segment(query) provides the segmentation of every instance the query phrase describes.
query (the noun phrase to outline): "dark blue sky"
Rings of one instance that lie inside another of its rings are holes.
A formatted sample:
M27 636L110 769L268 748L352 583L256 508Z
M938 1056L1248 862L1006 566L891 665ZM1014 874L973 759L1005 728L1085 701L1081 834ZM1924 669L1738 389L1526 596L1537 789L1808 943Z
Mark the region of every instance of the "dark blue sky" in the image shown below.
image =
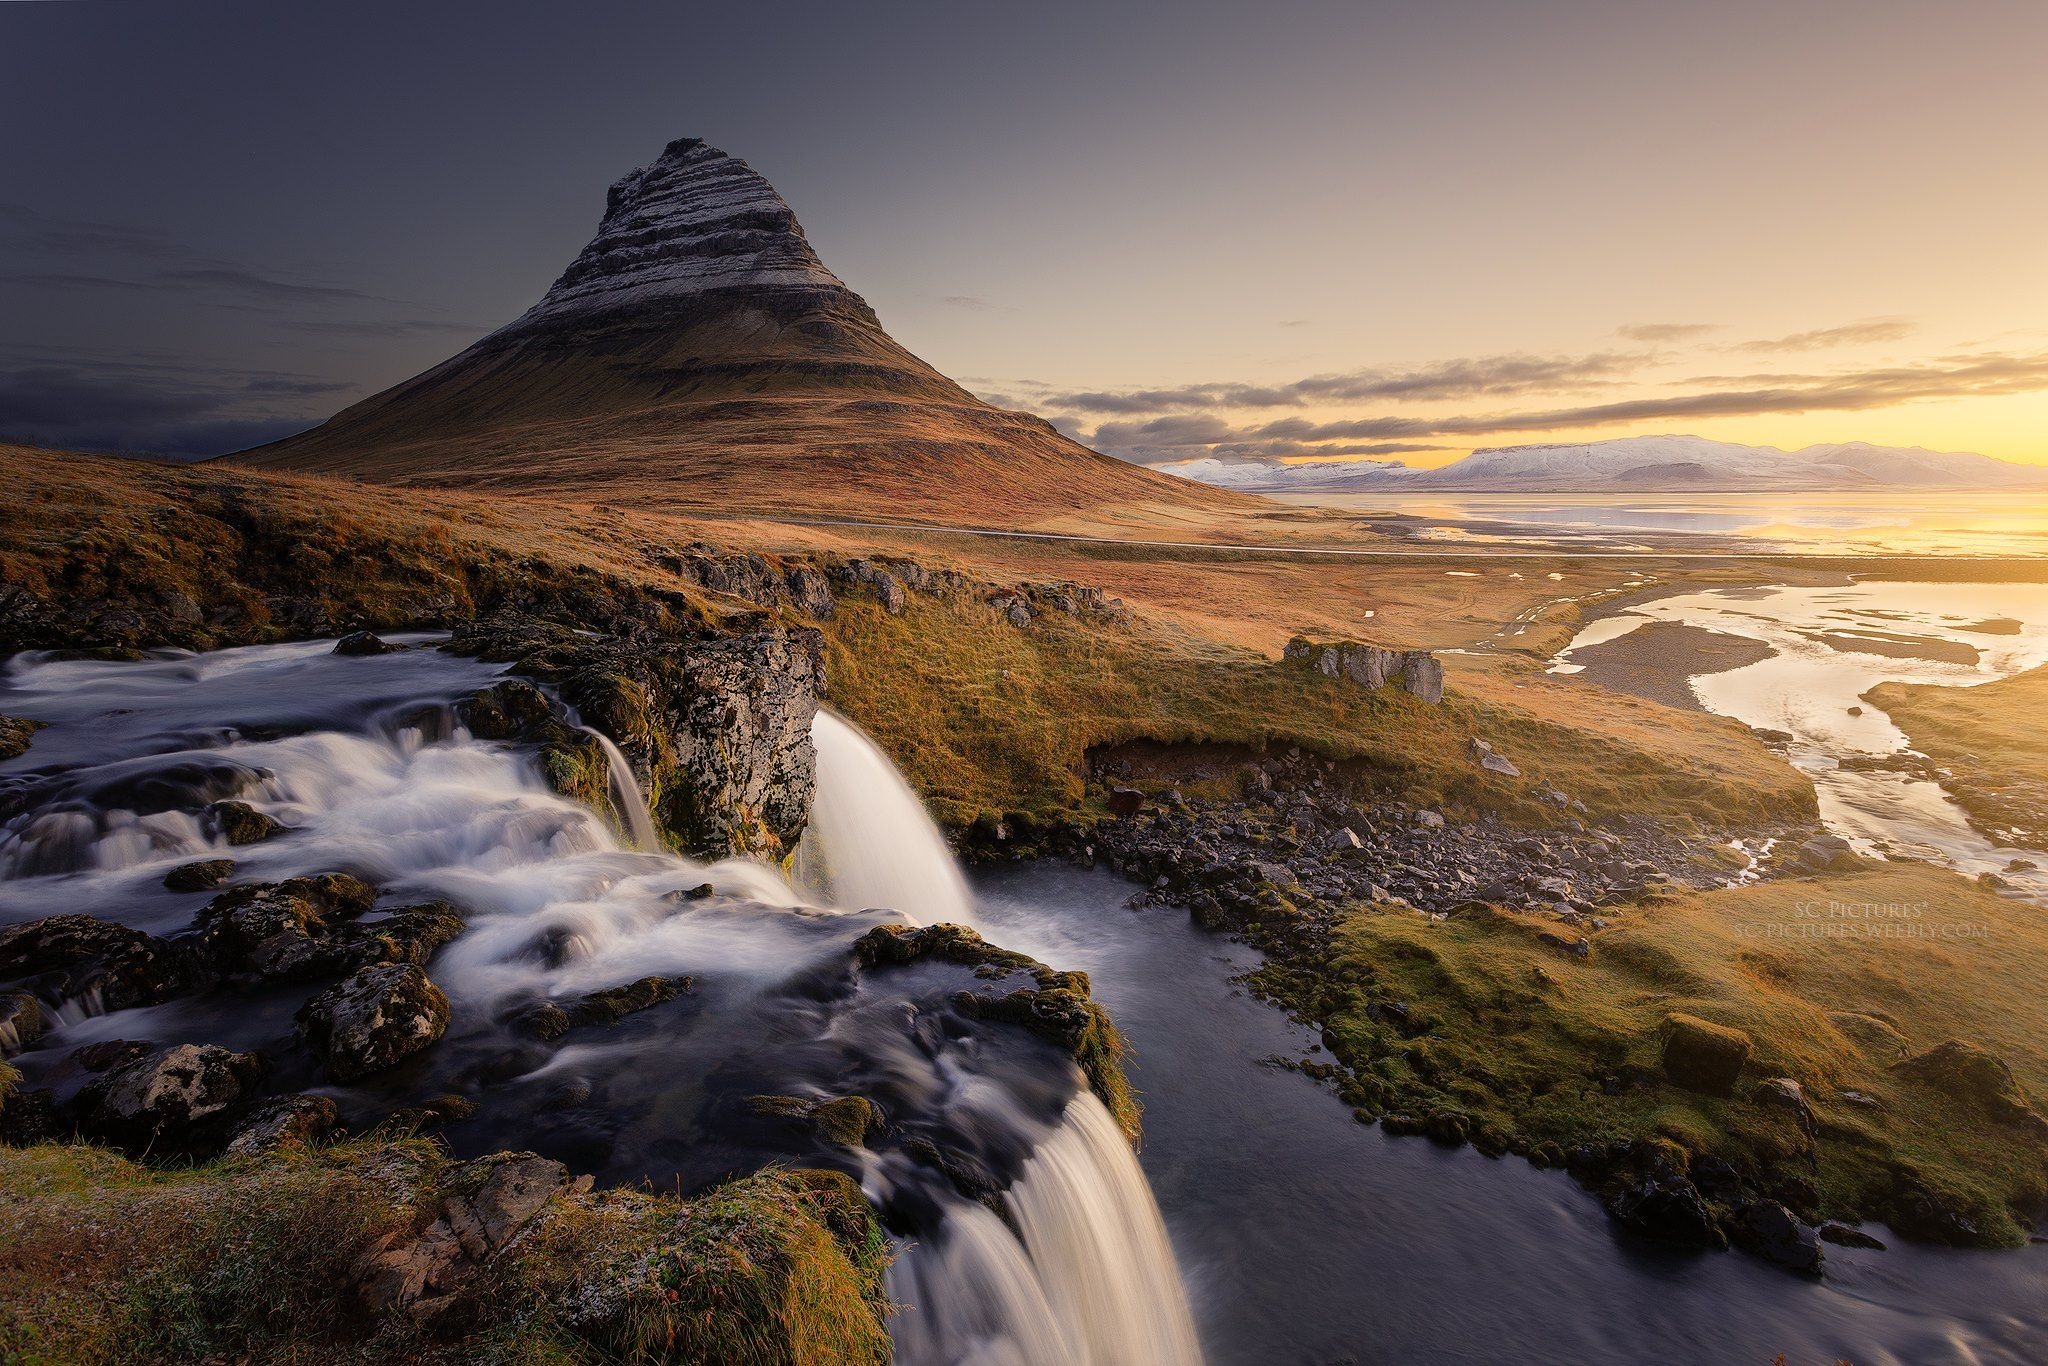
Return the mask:
M1898 0L1646 5L1609 0L1109 5L1037 4L195 3L0 3L0 433L61 445L207 453L278 435L442 359L531 303L592 232L607 184L681 134L703 136L762 169L791 202L826 260L908 346L977 388L1053 411L1072 392L1119 391L1110 413L1137 413L1125 389L1295 381L1364 371L1347 406L1311 414L1371 425L1390 396L1441 396L1469 430L1475 400L1561 410L1698 375L1751 379L1773 338L1840 337L1799 351L1796 369L1897 367L1995 338L2026 375L2048 300L2038 236L2048 205L2039 163L2048 123L2037 62L2048 41L2048 6L1991 0L1938 7ZM1735 354L1688 357L1629 339L1629 327ZM1446 388L1376 380L1442 371L1463 377ZM1224 407L1195 415L1226 432L1251 420Z

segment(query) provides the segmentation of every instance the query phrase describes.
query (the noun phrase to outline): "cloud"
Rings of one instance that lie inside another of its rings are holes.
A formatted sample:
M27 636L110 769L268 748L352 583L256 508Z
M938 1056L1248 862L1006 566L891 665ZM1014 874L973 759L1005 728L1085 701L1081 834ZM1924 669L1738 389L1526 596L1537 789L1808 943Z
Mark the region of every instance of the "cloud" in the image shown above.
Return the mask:
M1833 373L1694 377L1695 392L1647 396L1606 403L1502 412L1425 417L1393 414L1331 419L1288 417L1250 424L1226 423L1215 413L1185 412L1144 421L1106 421L1078 438L1106 451L1146 463L1189 456L1205 448L1256 449L1264 443L1290 443L1270 449L1290 455L1335 454L1334 442L1398 442L1566 431L1642 422L1820 412L1862 411L1916 401L2004 395L2048 390L2048 353L1953 355L1917 365L1878 367Z
M982 297L969 295L949 295L942 298L941 302L950 307L973 312L988 312L999 311L999 306Z
M216 455L276 439L316 424L333 405L310 406L306 400L351 390L353 385L279 373L239 375L157 364L111 362L98 365L47 363L0 369L0 440L66 449L187 459Z
M1851 345L1901 340L1912 332L1912 323L1902 319L1880 319L1799 333L1779 338L1748 341L1729 349L1738 351L1769 353L1807 351Z
M1214 382L1170 387L1111 390L1062 391L1042 386L1019 386L1038 390L1034 403L1066 412L1135 416L1191 409L1304 406L1335 401L1441 401L1520 393L1581 390L1616 383L1652 359L1640 354L1604 353L1573 357L1508 355L1455 359L1407 369L1370 369L1310 376L1286 383Z
M1691 340L1723 329L1724 325L1705 323L1646 323L1625 325L1616 329L1617 334L1627 339L1650 343L1673 342Z
M386 339L396 339L440 335L480 337L492 331L497 324L400 318L381 320L345 320L291 319L281 324L290 330L307 334Z

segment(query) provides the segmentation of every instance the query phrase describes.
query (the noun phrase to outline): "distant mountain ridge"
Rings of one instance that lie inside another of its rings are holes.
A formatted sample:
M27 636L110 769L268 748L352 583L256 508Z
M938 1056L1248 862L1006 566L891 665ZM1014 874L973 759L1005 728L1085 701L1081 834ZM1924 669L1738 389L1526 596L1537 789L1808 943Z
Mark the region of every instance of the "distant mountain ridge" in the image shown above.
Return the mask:
M1079 446L1042 419L985 405L891 338L866 302L823 265L783 198L749 165L689 137L612 185L597 233L531 309L447 361L348 408L313 430L228 458L260 466L381 481L737 511L917 516L1019 525L1098 507L1243 508L1243 497L1170 478Z
M1355 461L1287 465L1206 458L1160 466L1166 472L1249 492L1444 491L1631 492L1853 491L1860 489L2048 489L2048 469L2024 466L1973 453L1879 446L1862 442L1813 445L1797 451L1716 441L1691 435L1658 435L1600 441L1484 448L1439 469L1417 470L1397 462Z

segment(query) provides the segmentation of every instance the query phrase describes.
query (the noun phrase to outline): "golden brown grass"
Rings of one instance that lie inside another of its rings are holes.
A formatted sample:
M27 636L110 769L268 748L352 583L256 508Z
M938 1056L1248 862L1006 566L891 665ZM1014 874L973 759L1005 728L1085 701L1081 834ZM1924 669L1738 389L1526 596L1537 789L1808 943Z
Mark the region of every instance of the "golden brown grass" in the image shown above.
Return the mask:
M2038 669L2007 679L1966 688L1886 682L1871 690L1864 699L1883 709L1907 735L1913 746L1952 773L1943 783L1976 826L2029 848L2048 849L2048 723L2048 669Z
M1341 927L1333 960L1309 972L1268 971L1268 986L1328 1023L1338 1056L1364 1073L1380 1108L1446 1109L1530 1142L1578 1143L1657 1136L1755 1168L1798 1173L1802 1144L1781 1113L1745 1099L1757 1079L1785 1075L1800 1082L1821 1122L1818 1177L1824 1212L1844 1218L1883 1213L1901 1172L1974 1212L1992 1241L2020 1241L2012 1210L2048 1194L2048 1144L1968 1102L1906 1077L1892 1064L1951 1038L1972 1041L2002 1058L2031 1097L2048 1099L2048 1047L2040 1027L2042 999L2048 999L2048 925L2037 907L1992 896L1952 873L1905 863L1858 874L1677 895L1601 913L1614 921L1579 961L1537 938L1553 921L1479 908L1436 923L1413 914L1355 910ZM1702 1096L1666 1083L1603 1089L1602 1077L1659 1073L1661 1022L1676 1011L1748 1032L1756 1048L1732 1099ZM1408 1000L1432 1025L1424 1036L1408 1041L1365 1014L1367 988L1375 998ZM1877 1109L1843 1099L1851 1090L1876 1099Z
M726 1361L754 1366L886 1362L885 1241L856 1187L837 1173L766 1173L727 1184L688 1201L631 1190L558 1195L516 1244L472 1283L471 1307L424 1330L404 1316L368 1317L352 1294L359 1259L387 1233L417 1231L435 1211L448 1157L426 1140L382 1140L169 1171L140 1165L103 1149L52 1145L0 1149L0 1360L72 1364L201 1360L553 1363Z

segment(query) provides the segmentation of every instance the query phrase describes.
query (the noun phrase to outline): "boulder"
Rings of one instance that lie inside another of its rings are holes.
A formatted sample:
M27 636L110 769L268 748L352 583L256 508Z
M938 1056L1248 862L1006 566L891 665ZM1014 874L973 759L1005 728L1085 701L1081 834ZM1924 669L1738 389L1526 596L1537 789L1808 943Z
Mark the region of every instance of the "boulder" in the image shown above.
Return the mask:
M218 886L232 876L236 866L233 861L226 859L212 859L185 864L171 870L163 879L163 885L169 890L182 893L210 890Z
M1751 1051L1752 1041L1745 1032L1683 1013L1673 1013L1664 1019L1662 1061L1665 1075L1677 1084L1704 1094L1729 1095Z
M112 1011L161 1002L192 989L196 978L191 958L175 945L129 927L78 914L66 914L15 925L0 932L0 981L33 979L44 998L84 1002L98 1010Z
M1395 685L1431 704L1441 703L1443 692L1443 669L1441 663L1427 651L1400 652L1350 641L1322 643L1295 636L1283 650L1283 660L1333 678L1340 678L1369 689Z
M1852 871L1861 866L1861 861L1855 854L1848 840L1834 834L1822 834L1805 841L1793 855L1793 862L1798 870L1811 873L1834 871Z
M588 1189L588 1177L573 1184L564 1165L529 1152L496 1154L461 1164L445 1174L438 1216L419 1233L394 1232L379 1240L362 1259L356 1273L356 1291L363 1304L374 1316L403 1310L424 1320L443 1310L486 1262L512 1244L553 1197L566 1189Z
M263 1069L259 1057L211 1045L184 1044L150 1050L114 1065L87 1084L72 1104L82 1131L137 1151L163 1145L179 1149L205 1146L207 1138L247 1106Z
M1790 1114L1809 1141L1818 1135L1818 1123L1799 1083L1795 1079L1780 1077L1761 1081L1751 1092L1750 1101L1760 1106L1784 1111Z
M1125 786L1118 786L1110 790L1106 803L1109 814L1124 819L1137 814L1145 807L1146 795L1141 789Z
M260 1104L242 1123L225 1148L228 1157L254 1157L288 1146L301 1146L315 1141L332 1131L339 1121L339 1107L332 1098L311 1094L299 1094L274 1098Z
M631 983L587 994L566 1014L570 1025L615 1024L626 1016L672 1000L693 985L693 979L687 976L648 976Z
M748 1098L746 1105L752 1113L793 1121L832 1143L849 1148L864 1148L868 1136L881 1127L880 1115L870 1101L859 1095L815 1099L791 1096L759 1095Z
M41 1038L45 1028L45 1020L41 1004L33 994L26 992L0 992L0 1060L22 1051Z
M1762 1200L1747 1204L1738 1211L1734 1223L1736 1239L1743 1247L1781 1266L1815 1276L1821 1273L1824 1256L1816 1230L1798 1218L1785 1206L1774 1201Z
M1836 1221L1829 1221L1820 1225L1815 1234L1820 1240L1841 1246L1880 1251L1887 1250L1887 1245L1876 1237L1863 1231L1859 1228Z
M1469 749L1471 756L1480 767L1492 773L1511 778L1519 778L1521 773L1518 767L1505 756L1500 754L1485 740L1475 737L1470 740Z
M1650 1176L1623 1186L1609 1199L1609 1212L1624 1225L1652 1237L1699 1249L1725 1249L1727 1242L1704 1199L1689 1180L1679 1175Z
M211 900L194 919L203 950L222 974L240 980L302 980L339 970L346 956L332 933L343 922L361 916L375 902L376 890L347 874L334 873L292 879L277 885L256 884L235 888Z
M339 639L332 653L343 656L372 656L398 652L405 647L389 644L371 631L361 630L345 635Z
M1893 1065L1893 1072L1978 1107L2000 1120L2048 1133L2048 1124L2030 1107L2028 1099L2004 1060L1973 1043L1953 1038Z
M236 800L217 801L208 806L205 813L207 827L213 835L236 847L262 842L282 832L284 828L281 823L244 802Z
M336 1080L351 1081L393 1066L441 1039L451 1018L447 999L415 963L386 963L362 969L306 1004L298 1014L300 1038L319 1054Z

